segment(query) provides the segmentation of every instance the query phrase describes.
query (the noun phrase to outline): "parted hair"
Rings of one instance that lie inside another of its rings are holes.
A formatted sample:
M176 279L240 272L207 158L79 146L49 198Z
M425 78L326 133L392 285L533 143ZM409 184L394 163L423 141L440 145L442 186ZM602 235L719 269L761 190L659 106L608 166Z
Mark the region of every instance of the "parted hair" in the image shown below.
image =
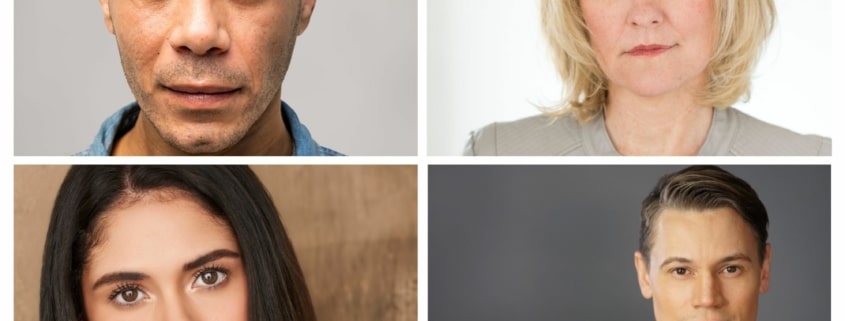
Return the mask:
M40 321L87 321L81 287L81 276L92 247L97 241L103 213L116 205L146 193L175 191L186 194L203 206L213 215L227 224L237 239L247 283L248 318L252 321L313 321L315 317L309 293L294 251L272 200L255 174L247 166L178 166L141 165L137 166L72 166L62 183L53 208L44 249L40 293Z
M715 13L714 29L716 36L714 50L706 70L708 80L703 91L697 94L697 102L702 105L723 108L730 106L739 100L749 100L751 76L767 39L773 28L776 15L774 0L715 0ZM590 33L584 20L579 0L541 0L541 26L551 51L552 58L563 84L561 102L545 109L550 116L561 116L571 112L581 122L588 122L604 111L608 93L608 79L599 66L595 53L590 44Z
M661 212L668 208L686 210L703 210L723 208L731 208L750 226L754 233L757 241L760 263L764 258L768 234L767 230L769 221L766 208L752 187L744 180L716 166L692 166L677 172L668 174L662 177L654 188L646 197L642 203L639 251L648 263L653 240L653 227Z

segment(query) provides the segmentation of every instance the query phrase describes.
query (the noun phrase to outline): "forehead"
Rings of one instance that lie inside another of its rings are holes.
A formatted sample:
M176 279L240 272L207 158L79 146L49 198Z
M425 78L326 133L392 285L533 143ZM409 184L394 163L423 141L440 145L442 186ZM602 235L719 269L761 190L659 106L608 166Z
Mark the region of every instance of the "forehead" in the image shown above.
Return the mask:
M730 208L724 208L701 210L669 209L661 211L654 226L651 258L652 262L658 262L668 257L682 257L695 261L704 262L717 261L727 256L738 254L745 254L753 259L757 257L756 238L750 225L744 221L736 211Z
M182 195L166 198L146 196L129 204L112 209L104 213L99 242L91 250L86 269L93 273L108 273L115 270L140 270L160 268L181 269L182 265L205 253L218 249L238 250L237 242L228 225L215 217L193 199Z

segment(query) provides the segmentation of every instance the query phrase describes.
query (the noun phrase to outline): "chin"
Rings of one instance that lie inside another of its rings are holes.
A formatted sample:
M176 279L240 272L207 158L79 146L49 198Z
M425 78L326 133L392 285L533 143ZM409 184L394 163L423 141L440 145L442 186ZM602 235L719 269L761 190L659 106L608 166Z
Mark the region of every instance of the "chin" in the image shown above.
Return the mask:
M193 155L214 154L218 154L230 146L225 146L221 144L215 144L212 142L196 142L191 144L184 144L176 145L170 144L174 147L185 153Z
M220 130L206 134L202 134L201 131L196 131L188 135L170 135L170 137L164 136L166 142L173 147L185 153L194 155L211 154L215 154L220 153L230 148L239 142L243 136L232 132L227 132L221 133Z

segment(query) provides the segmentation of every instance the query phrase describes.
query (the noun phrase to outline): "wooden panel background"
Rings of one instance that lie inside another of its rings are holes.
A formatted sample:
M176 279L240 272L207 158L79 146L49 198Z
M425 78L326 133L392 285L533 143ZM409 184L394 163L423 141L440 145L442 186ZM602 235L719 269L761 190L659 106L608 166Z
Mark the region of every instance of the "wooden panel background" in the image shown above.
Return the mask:
M306 277L319 320L389 320L408 321L417 319L417 166L251 166L272 196L295 248ZM15 166L14 220L15 274L15 321L37 320L41 256L50 213L54 199L68 166Z

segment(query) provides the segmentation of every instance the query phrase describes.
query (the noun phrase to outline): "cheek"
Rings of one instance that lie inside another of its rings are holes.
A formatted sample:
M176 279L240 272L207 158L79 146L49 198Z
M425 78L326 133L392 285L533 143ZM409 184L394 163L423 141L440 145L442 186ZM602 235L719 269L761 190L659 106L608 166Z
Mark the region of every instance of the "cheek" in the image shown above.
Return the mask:
M582 8L583 13L588 32L590 44L595 52L600 63L604 64L607 59L611 58L616 49L616 45L621 35L624 25L617 22L625 20L624 15L619 12L612 7L606 6L601 8L588 6Z
M701 50L709 52L715 41L715 9L712 1L692 1L684 8L683 13L679 14L679 18L680 25L686 30L682 31L686 34L697 35L697 41L700 42Z
M136 70L152 68L157 56L160 54L161 47L166 37L165 34L166 26L159 16L144 10L139 10L135 12L124 12L127 10L132 10L132 8L121 8L114 20L115 34L123 61L126 67L132 68ZM146 73L135 73L141 75Z
M202 320L219 320L246 321L248 314L248 294L246 281L242 275L240 277L234 278L225 286L217 289L211 289L209 293L205 294L195 302L198 313L203 316Z
M672 279L665 275L660 279L652 278L658 282L653 283L654 299L655 311L667 316L676 315L683 312L690 304L691 297L694 290L692 286L693 282L686 282Z
M737 306L748 306L752 304L756 306L756 304L759 294L759 283L754 281L753 277L748 277L741 280L732 280L732 282L726 282L723 289L724 295L734 302L741 303Z

